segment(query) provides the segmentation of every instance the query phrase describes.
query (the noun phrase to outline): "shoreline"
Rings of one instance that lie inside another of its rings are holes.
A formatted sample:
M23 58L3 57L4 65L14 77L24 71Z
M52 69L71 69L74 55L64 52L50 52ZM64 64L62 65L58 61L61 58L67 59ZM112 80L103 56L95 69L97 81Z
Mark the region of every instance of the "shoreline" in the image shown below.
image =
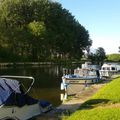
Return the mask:
M80 106L82 104L89 99L96 93L105 85L111 81L109 80L105 80L102 82L97 84L93 84L87 87L86 88L85 90L80 93L80 92L76 94L76 95L69 98L67 99L69 100L63 101L63 102L60 106L56 107L56 109L48 113L37 117L35 120L61 120L64 115L67 116L69 116L77 110Z
M5 67L12 67L17 66L15 67L19 66L17 67L22 66L38 66L39 67L41 65L50 65L63 64L67 64L66 61L60 61L62 62L56 61L50 61L46 62L0 62L0 68ZM83 62L73 62L71 60L69 64L80 64Z
M59 107L58 105L57 109L61 109L66 110L64 109L71 111L69 112L73 112L80 107L80 105L89 99L90 99L90 97L94 95L98 90L109 82L109 80L107 80L101 83L95 84L89 85L91 86L86 87L84 91L78 93L74 96L73 96L69 99L69 96L68 99L70 100L67 100L63 101L63 102Z

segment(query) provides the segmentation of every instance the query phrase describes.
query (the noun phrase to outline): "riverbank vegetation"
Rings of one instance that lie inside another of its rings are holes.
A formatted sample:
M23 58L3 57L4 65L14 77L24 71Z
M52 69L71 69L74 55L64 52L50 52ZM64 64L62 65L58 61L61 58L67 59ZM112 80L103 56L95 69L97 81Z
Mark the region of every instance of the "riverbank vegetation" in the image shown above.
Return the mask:
M0 1L0 62L4 61L5 62L20 61L24 62L25 61L50 61L58 59L64 60L69 59L80 59L84 53L83 51L85 50L89 50L90 45L91 46L92 42L89 37L89 33L85 28L85 27L80 24L68 10L64 8L57 2L53 2L50 0L4 0Z
M95 64L102 65L103 64L105 59L106 59L106 54L104 48L100 47L99 46L97 50L96 48L96 52L92 53L91 51L88 55L88 60Z
M120 62L120 54L110 54L108 55L107 56L107 60L110 61L116 62Z
M70 120L119 120L120 118L120 93L119 95L120 91L120 77L116 79L115 79L111 82L106 85L101 89L90 99L81 105L81 107L72 115L67 119Z

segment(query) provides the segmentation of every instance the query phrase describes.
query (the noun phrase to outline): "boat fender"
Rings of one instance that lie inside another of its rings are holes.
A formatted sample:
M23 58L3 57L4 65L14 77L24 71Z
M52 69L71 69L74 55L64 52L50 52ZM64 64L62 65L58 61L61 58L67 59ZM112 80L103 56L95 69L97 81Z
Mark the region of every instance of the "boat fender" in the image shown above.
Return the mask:
M61 83L61 88L59 89L64 90L65 88L65 87L64 83Z

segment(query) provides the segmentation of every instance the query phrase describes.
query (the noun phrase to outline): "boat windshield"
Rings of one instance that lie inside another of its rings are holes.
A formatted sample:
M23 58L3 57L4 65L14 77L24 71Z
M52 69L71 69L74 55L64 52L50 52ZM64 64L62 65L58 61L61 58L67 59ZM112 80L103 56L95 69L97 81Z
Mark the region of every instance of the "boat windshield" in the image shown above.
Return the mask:
M23 94L27 94L29 92L33 85L35 81L36 80L32 77L26 76L13 76L3 75L5 76L0 76L0 78L9 78L13 80L13 81L16 80L19 82L22 89L21 90L25 93Z
M22 106L26 104L28 104L28 105L37 103L38 100L34 99L24 93L27 93L22 90L23 86L21 86L21 82L20 82L17 80L15 80L7 78L0 78L0 105L4 105L9 106L13 105ZM31 88L29 87L27 91Z

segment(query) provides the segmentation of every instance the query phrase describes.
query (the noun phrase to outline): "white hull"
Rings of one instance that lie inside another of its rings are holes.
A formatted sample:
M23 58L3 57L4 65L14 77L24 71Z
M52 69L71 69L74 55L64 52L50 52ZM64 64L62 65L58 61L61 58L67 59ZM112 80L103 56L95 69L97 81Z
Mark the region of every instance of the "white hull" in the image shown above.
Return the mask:
M66 82L64 83L77 83L81 84L90 83L94 83L95 79L86 79L88 80L82 79L66 79Z
M7 106L0 108L0 120L4 120L12 118L12 119L17 120L26 120L34 116L36 116L40 114L41 114L41 110L39 104L36 104L32 105L26 105L22 107L13 106L11 107L7 107Z
M112 70L114 71L110 70L112 71L108 70L100 70L100 76L105 77L111 77L113 75L118 73L118 71Z
M52 105L49 102L45 101L40 101L33 98L27 95L27 94L30 90L34 82L34 78L33 77L21 76L0 76L0 106L0 120L26 120L38 115L41 115L39 114L44 113L52 109ZM29 87L27 91L23 92L22 89L22 85L16 80L8 79L6 78L11 78L32 79L31 85ZM20 106L22 107L19 107Z
M62 77L62 82L65 83L91 83L96 82L94 81L98 78L95 76L81 76L81 77L74 75L76 77L69 77L69 75L65 76Z

